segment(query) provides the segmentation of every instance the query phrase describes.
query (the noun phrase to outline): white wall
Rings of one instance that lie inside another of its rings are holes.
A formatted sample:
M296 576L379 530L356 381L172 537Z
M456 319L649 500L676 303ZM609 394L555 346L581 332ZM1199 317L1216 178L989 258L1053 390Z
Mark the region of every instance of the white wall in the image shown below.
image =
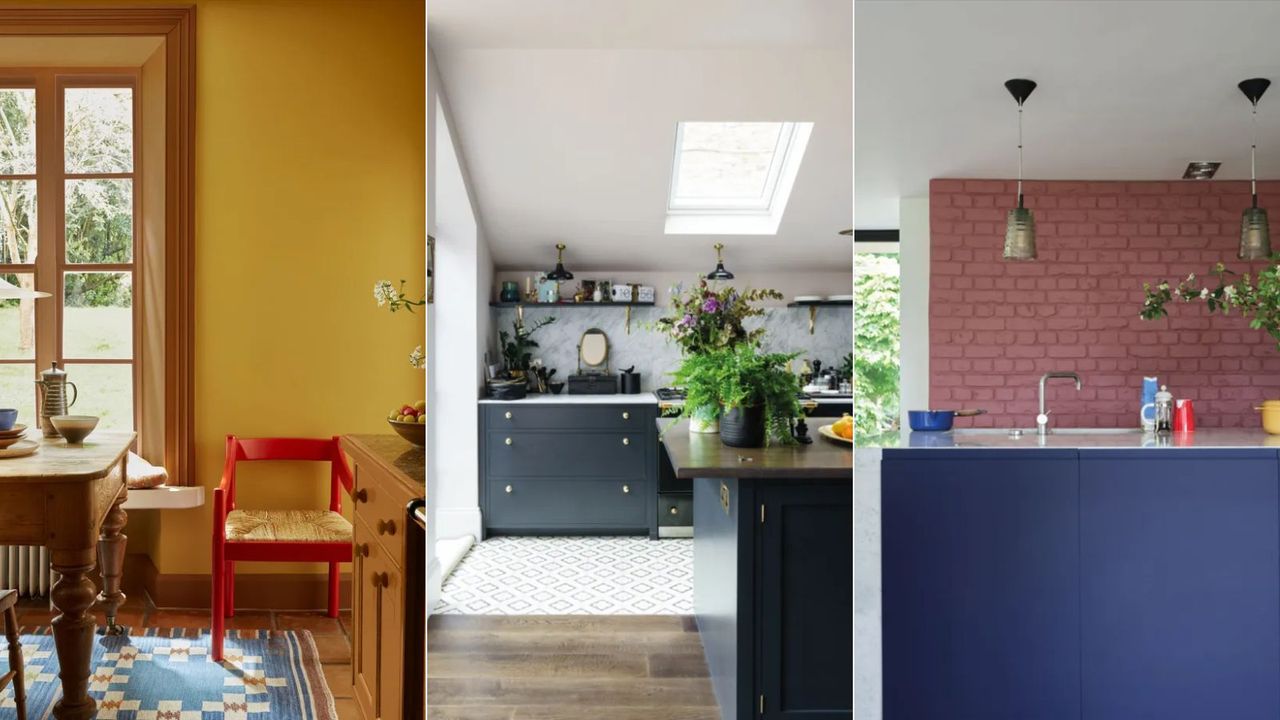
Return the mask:
M927 409L929 405L929 309L930 255L929 204L927 197L901 198L899 207L900 219L899 229L901 296L900 312L901 324L901 351L900 402L902 427L907 427L907 410L912 409Z
M435 539L471 535L478 538L481 526L478 499L478 396L483 379L480 359L491 334L487 300L493 272L490 252L477 219L478 213L450 117L447 98L432 55L428 52L427 94L428 140L428 228L435 238L434 305L429 311L428 326L428 504L433 519L428 528L428 604L433 606L439 597L440 567L435 552Z

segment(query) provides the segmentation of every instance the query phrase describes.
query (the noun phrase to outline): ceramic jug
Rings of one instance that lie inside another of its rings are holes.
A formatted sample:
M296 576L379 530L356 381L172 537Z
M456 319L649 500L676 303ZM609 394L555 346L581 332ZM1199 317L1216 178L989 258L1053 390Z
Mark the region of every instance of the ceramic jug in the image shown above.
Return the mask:
M51 368L41 373L41 379L35 381L37 386L37 403L39 411L41 429L45 437L60 437L59 433L53 426L49 418L60 415L65 415L78 397L78 390L75 385L67 380L67 373L58 368L58 363L54 362ZM68 385L72 392L69 402L66 394Z

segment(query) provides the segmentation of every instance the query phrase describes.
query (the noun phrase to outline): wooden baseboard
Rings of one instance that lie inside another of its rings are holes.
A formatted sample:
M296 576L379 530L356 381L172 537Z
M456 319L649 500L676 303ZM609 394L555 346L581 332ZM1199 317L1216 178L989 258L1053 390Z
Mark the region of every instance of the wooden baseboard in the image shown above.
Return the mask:
M238 573L236 579L236 609L285 610L318 610L327 608L327 575L314 574L280 573L258 574ZM148 555L127 555L124 582L126 594L145 591L159 608L203 609L211 606L210 574L161 574ZM350 578L345 572L340 584L340 606L350 608Z

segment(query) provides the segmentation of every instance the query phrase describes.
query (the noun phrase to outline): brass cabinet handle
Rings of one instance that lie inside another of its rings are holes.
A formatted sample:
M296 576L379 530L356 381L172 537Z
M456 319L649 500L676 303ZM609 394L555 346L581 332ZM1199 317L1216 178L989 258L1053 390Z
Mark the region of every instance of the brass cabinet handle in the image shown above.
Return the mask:
M508 437L506 438L505 439L505 444L509 446L513 444L513 442L512 438Z
M370 551L368 543L361 543L356 545L355 550L357 556L362 557L369 557Z
M368 493L367 489L360 489L355 492L353 496L356 502L368 502Z
M509 420L512 419L512 413L511 411L507 411L506 413L505 411L505 418Z
M510 484L505 486L505 491L507 494L511 494L513 492L513 488Z
M668 512L672 515L678 515L679 511L677 506L671 506Z
M625 438L625 436L622 440L623 445L629 445L629 438Z
M389 586L389 578L386 572L381 573L373 573L371 577L371 582L374 588L384 588Z
M629 485L624 484L622 488L622 490L625 494L629 494L631 491Z
M390 520L378 520L376 526L377 532L381 535L395 535L396 531L396 525L394 521Z
M622 417L624 420L628 420L630 416L629 417L629 412L625 411L623 412L622 413Z

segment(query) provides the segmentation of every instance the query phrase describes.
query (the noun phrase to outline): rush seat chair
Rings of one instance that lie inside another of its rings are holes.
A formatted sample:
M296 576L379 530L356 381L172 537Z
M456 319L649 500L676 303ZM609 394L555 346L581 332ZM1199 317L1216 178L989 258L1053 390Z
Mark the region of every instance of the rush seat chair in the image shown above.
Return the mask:
M343 493L351 494L353 482L352 473L336 437L325 439L289 438L239 438L231 434L227 438L224 471L220 486L213 493L214 516L212 554L212 660L222 661L226 618L234 616L235 563L248 561L269 562L328 562L328 616L337 618L339 607L339 564L352 562L352 524L341 515ZM325 510L241 510L236 505L236 463L280 460L329 462L331 469L329 509Z

